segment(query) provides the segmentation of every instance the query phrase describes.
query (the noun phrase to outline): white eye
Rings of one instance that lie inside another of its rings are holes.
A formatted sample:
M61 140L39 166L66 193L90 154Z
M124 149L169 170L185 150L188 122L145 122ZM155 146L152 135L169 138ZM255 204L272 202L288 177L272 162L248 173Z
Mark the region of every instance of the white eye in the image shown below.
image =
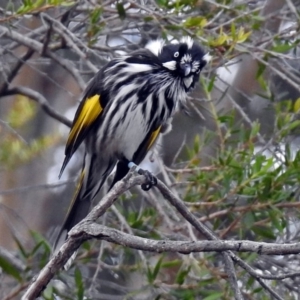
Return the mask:
M179 52L175 52L174 55L175 59L176 58L179 56Z

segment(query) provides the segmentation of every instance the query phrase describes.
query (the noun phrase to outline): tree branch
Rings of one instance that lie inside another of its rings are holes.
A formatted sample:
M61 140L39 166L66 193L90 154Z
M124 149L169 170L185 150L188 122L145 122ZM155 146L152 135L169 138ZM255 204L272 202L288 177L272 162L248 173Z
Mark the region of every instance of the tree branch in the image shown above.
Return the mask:
M37 278L34 278L31 284L26 292L22 298L22 300L29 300L34 299L40 295L49 282L54 276L66 263L83 242L91 237L86 234L80 235L79 237L75 237L71 234L77 228L82 226L82 224L91 224L96 221L99 217L103 215L108 208L116 201L117 197L135 185L139 185L143 184L147 179L143 176L137 176L133 177L133 172L129 172L123 179L122 181L116 183L116 184L113 188L88 215L85 219L84 219L78 224L69 232L70 236L62 246L58 252L52 257L46 266L42 269Z
M35 40L21 34L9 28L0 25L0 34L5 36L16 42L29 48L35 51L40 54L45 54L56 62L62 67L70 73L77 82L81 90L85 89L86 85L84 81L80 75L78 70L74 67L72 62L61 57L55 54L48 48L49 49L44 49L44 45L41 43Z
M244 240L233 241L227 240L219 240L209 241L205 240L199 241L181 241L159 240L154 240L140 237L130 234L102 225L95 223L91 223L90 218L87 218L72 229L69 233L69 237L73 237L77 239L82 236L86 239L91 239L95 238L131 248L146 251L160 253L167 252L187 254L195 252L222 252L230 250L238 252L247 252L256 253L260 255L277 255L300 254L300 243L286 244L282 244L259 242ZM280 275L275 277L271 276L267 279L282 279L293 276Z
M9 85L18 73L21 68L28 59L30 59L34 52L32 49L28 49L26 53L21 57L20 57L11 69L6 79L0 86L0 94L7 89Z
M227 255L224 259L225 267L235 294L236 299L243 299L240 289L237 286L237 280L232 261L236 262L251 275L267 290L277 299L281 299L279 295L262 281L262 279L284 279L299 276L299 273L280 274L275 276L259 274L252 268L238 257L231 251L244 252L252 252L262 255L275 255L300 254L300 243L286 244L282 244L258 242L244 240L236 241L223 241L219 240L189 212L181 200L176 198L161 181L158 181L158 188L165 198L169 200L184 217L188 221L211 240L200 241L185 241L153 240L140 237L94 223L99 217L103 215L122 193L134 186L143 184L146 180L144 176L140 176L136 175L131 171L122 181L118 182L115 186L100 202L89 214L89 215L72 229L68 235L69 237L60 249L51 259L47 265L43 268L38 276L32 283L22 299L27 300L35 299L43 290L54 276L65 264L72 255L84 241L95 238L135 249L157 253L170 252L175 252L185 254L189 254L195 252L220 252Z
M72 123L71 121L62 115L52 108L47 100L43 95L38 92L27 87L23 87L19 86L7 90L3 92L1 96L8 96L18 94L23 95L39 103L44 111L50 116L69 127L71 127Z

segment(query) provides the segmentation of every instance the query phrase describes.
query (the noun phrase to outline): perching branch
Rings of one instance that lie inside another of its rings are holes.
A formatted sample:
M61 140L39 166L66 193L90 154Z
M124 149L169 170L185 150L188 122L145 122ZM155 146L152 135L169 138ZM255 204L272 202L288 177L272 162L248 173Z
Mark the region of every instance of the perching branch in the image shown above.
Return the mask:
M78 237L74 237L72 234L73 230L77 230L76 228L80 227L84 224L90 224L96 221L99 217L103 215L108 208L114 203L118 196L119 196L129 189L134 186L143 184L145 181L145 176L137 176L133 177L133 172L129 172L122 181L118 182L114 187L100 202L88 215L88 216L79 223L75 228L70 231L70 236L62 246L59 251L52 257L47 265L42 269L37 278L33 280L27 291L22 298L24 300L29 300L34 299L40 295L49 282L59 270L63 267L73 254L80 246L84 241L91 238L88 234L83 234Z
M252 268L233 253L232 251L239 252L252 252L261 255L275 255L300 254L300 243L286 244L282 244L258 242L244 240L234 241L218 240L205 226L201 224L193 214L189 211L181 200L176 198L162 182L158 181L157 187L162 194L184 217L188 221L201 232L210 240L196 241L185 241L153 240L136 236L98 224L94 222L107 211L113 204L119 196L129 189L134 186L143 184L146 180L144 176L137 175L133 172L129 172L129 174L121 181L117 183L114 187L89 214L89 215L71 230L66 241L60 249L51 259L47 265L43 268L38 276L32 283L22 299L27 300L36 299L54 276L65 264L68 260L84 241L94 238L110 242L134 249L158 253L169 252L188 254L195 252L220 252L226 254L225 262L225 266L228 276L232 276L231 280L236 299L243 299L239 289L235 287L237 281L233 267L232 261L238 264L251 275L267 290L277 299L281 299L279 295L271 288L264 283L261 279L284 279L299 276L299 273L294 273L280 274L273 276L266 274L259 274Z

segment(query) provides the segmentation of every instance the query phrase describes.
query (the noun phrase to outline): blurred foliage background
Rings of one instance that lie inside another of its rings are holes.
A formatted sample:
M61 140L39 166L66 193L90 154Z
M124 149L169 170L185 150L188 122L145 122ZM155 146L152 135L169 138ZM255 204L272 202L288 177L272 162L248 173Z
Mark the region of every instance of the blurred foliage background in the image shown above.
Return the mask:
M213 61L203 72L198 87L191 96L188 114L180 113L174 119L172 132L162 138L159 143L158 152L150 155L142 165L156 173L185 203L193 213L221 239L248 240L281 243L297 242L299 238L299 182L300 178L299 133L300 89L299 39L300 1L286 0L164 0L108 1L86 0L79 1L43 0L0 1L0 234L0 299L19 299L33 277L48 261L56 228L61 224L72 196L82 158L80 153L75 156L60 182L57 177L64 156L63 152L69 125L88 80L111 58L144 46L151 39L162 38L169 40L189 34L213 55ZM68 272L62 271L45 291L40 299L197 299L201 300L234 299L219 253L167 254L159 255L126 248L106 242L92 241L83 245L73 266ZM204 239L153 189L146 194L137 188L118 200L99 222L125 232L148 238L179 240L199 240ZM282 280L265 280L268 290L246 271L237 266L236 271L239 285L245 299L300 299L299 276L288 276ZM260 274L273 275L300 271L298 255L268 256L245 253L238 255Z

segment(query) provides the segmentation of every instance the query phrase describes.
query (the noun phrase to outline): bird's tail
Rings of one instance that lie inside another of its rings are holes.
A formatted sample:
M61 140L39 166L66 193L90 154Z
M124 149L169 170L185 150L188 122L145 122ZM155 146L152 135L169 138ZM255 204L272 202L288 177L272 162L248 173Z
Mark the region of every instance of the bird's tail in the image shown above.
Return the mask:
M116 162L112 160L106 160L102 159L95 154L91 155L90 154L86 154L83 167L81 173L76 191L71 203L60 231L55 244L54 249L57 250L65 240L70 229L86 217L90 209L92 202L96 196L99 192L106 179L111 172L114 167Z

